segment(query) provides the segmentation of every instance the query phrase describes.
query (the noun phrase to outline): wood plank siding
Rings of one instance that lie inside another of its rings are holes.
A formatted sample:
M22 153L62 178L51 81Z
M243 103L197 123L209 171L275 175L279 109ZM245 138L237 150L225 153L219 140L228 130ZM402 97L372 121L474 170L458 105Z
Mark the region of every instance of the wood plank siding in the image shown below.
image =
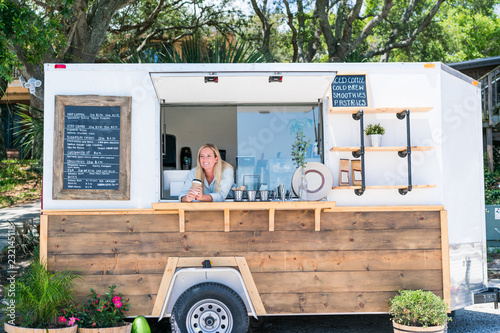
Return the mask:
M387 312L389 299L400 289L425 289L449 297L449 292L443 292L443 286L449 286L448 264L442 262L447 260L447 234L443 242L442 229L447 232L446 215L442 209L429 210L427 206L412 206L407 208L381 211L368 207L350 208L334 207L317 212L322 208L287 210L243 210L190 211L182 209L182 213L175 214L152 210L135 214L131 211L121 213L103 212L96 214L85 212L44 211L45 245L49 268L53 270L66 268L78 270L84 278L77 286L77 297L82 300L92 288L104 292L108 285L116 284L119 292L130 298L131 306L130 315L151 315L169 257L244 257L249 268L267 314L334 313L358 313ZM180 232L179 216L184 213L184 231Z

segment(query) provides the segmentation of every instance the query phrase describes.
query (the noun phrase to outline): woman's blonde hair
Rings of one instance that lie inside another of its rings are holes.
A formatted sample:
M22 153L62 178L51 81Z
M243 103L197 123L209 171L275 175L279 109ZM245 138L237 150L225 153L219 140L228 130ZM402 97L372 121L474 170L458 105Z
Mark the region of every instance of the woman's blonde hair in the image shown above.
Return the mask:
M218 149L215 145L210 143L205 143L207 144L202 145L199 150L197 155L197 159L196 178L201 180L203 185L205 182L205 173L201 165L200 161L200 157L202 149L206 148L210 148L213 152L215 157L220 157L214 167L214 178L216 182L215 190L219 193L220 183L222 179L222 174L224 170L228 167L232 169L232 166L228 163L222 160L220 153Z

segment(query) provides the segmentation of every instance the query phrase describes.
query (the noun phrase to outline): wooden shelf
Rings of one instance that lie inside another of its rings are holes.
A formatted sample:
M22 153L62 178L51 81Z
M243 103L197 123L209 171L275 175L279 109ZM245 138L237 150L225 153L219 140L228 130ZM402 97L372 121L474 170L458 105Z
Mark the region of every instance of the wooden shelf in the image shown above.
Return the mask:
M378 186L365 186L365 189L404 189L408 188L408 185L382 185ZM361 189L361 186L336 186L331 189L337 190L335 189ZM412 185L412 189L419 188L434 188L437 186L435 185Z
M396 147L391 147L385 146L387 147L365 147L365 152L372 151L378 152L395 151L404 151L408 148L404 146ZM333 147L329 150L331 151L346 152L350 152L357 151L361 149L360 147ZM411 146L412 153L414 151L428 151L434 149L434 147L432 146Z
M422 113L427 112L433 109L433 107L387 107L383 108L363 107L336 107L334 108L330 108L330 113L335 114L354 114L361 110L366 114L371 113L371 114L378 113L399 113L404 111L408 109L412 113Z

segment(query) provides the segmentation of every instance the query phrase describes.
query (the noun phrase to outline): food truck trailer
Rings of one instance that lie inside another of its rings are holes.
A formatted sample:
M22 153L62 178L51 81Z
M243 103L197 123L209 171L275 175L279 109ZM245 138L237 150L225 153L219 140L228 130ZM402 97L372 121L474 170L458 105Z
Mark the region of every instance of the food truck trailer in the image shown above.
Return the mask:
M41 218L41 257L53 271L66 268L78 270L83 278L76 288L77 298L84 298L91 288L102 291L112 284L131 301L130 316L170 317L174 329L187 332L243 332L250 317L281 315L388 313L388 301L401 289L427 289L444 298L454 311L474 303L474 294L488 290L484 212L481 95L479 83L441 63L369 63L273 64L45 64L45 103L43 208ZM178 194L189 168L195 167L198 148L209 141L221 149L221 157L235 168L235 188L245 187L245 195L237 200L231 195L223 202L179 202ZM298 168L292 160L291 148L299 129L310 143L306 153L307 200L298 200L296 192ZM369 125L379 124L386 129L379 146L372 146L364 132ZM266 189L270 192L267 198L246 194Z

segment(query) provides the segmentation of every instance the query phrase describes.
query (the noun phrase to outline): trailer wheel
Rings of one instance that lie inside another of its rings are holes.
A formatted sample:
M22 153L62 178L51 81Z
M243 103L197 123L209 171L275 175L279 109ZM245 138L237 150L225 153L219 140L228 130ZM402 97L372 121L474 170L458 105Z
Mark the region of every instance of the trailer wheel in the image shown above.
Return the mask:
M171 328L172 332L183 333L240 333L248 331L248 316L245 304L236 292L224 285L217 283L202 283L191 287L184 292L178 299L173 308L171 316Z

